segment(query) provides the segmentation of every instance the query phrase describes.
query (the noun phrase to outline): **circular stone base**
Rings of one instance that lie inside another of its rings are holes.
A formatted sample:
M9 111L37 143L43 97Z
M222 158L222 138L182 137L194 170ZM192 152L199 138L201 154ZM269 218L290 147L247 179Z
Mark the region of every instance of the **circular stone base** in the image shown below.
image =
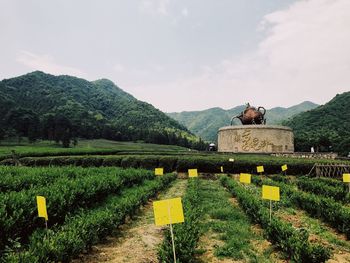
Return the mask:
M221 127L218 132L218 152L226 152L249 153L273 153L280 152L289 153L294 152L294 136L291 128L277 125L238 125L234 126Z

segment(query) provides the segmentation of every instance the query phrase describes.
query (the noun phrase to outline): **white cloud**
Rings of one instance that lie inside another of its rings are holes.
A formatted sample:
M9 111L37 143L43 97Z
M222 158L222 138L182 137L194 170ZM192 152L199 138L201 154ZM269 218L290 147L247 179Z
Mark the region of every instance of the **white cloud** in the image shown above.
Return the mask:
M325 103L338 93L350 90L350 13L350 0L309 0L307 1L299 1L282 10L266 15L259 26L265 35L264 39L260 42L256 50L237 58L226 59L214 65L202 65L202 73L190 78L174 81L170 84L163 84L144 86L134 90L135 95L152 103L163 109L170 111L182 108L186 110L203 109L212 106L219 106L229 108L246 102L271 107L280 105L287 106L309 100L319 103ZM156 99L152 97L150 90L156 91L159 95ZM169 100L163 99L169 96Z
M16 61L21 64L33 70L38 70L42 71L56 75L64 74L83 77L86 77L86 74L82 71L76 68L57 64L52 56L45 54L41 55L35 54L31 52L23 50L17 54Z
M125 67L121 64L118 63L114 65L113 70L119 73L124 72L125 71Z
M187 17L189 14L189 12L187 8L185 8L187 7L183 8L181 12L182 16Z
M150 14L155 15L167 16L169 14L168 12L168 8L170 1L171 0L143 0L140 2L139 9L141 12Z

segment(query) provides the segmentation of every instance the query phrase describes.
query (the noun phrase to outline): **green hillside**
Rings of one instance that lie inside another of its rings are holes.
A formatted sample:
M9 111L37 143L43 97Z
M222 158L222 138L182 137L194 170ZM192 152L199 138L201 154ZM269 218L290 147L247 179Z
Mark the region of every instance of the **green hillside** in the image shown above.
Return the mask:
M192 111L176 113L168 113L168 115L182 124L187 127L190 131L199 136L205 140L210 141L217 141L217 132L220 127L226 126L230 125L230 121L233 116L241 113L245 109L245 105L241 105L228 110L225 110L221 108L213 108L201 111ZM267 110L266 116L267 120L267 124L279 124L283 121L298 113L312 109L319 105L307 101L300 104L287 108L278 107ZM239 120L236 120L235 123L240 124Z
M124 141L132 141L141 140L147 142L163 144L173 144L197 148L201 146L201 142L183 126L146 102L139 101L107 79L103 79L91 82L83 79L70 76L55 76L37 71L21 76L0 81L0 102L2 106L0 110L0 138L22 136L34 140L38 138L60 141L67 146L73 138L84 138L88 139L101 138Z
M350 91L337 95L329 102L312 110L305 112L299 114L284 123L284 124L293 128L295 135L296 150L301 151L310 151L311 146L315 147L316 150L323 151L328 151L330 150L346 154L350 151Z

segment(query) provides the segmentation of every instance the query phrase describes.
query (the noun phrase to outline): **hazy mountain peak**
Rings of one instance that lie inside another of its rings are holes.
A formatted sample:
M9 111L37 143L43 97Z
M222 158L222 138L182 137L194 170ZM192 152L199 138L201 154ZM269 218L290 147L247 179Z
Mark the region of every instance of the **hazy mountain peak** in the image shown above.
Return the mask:
M246 107L246 105L238 105L238 106L225 110L219 107L216 107L200 111L189 111L177 113L168 113L168 115L178 121L194 133L200 136L204 139L210 141L215 141L217 138L217 132L220 127L226 126L230 125L230 121L232 117L241 113ZM317 104L307 101L287 108L281 107L276 107L271 109L267 109L266 116L268 124L279 124L283 121L298 113L312 109L318 106Z

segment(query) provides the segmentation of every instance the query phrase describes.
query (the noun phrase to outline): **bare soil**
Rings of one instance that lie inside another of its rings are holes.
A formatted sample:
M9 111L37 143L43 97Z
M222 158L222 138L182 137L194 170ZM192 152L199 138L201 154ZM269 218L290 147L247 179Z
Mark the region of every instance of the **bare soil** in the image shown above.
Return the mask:
M312 243L317 243L322 245L331 249L333 253L333 255L331 259L327 261L327 263L346 262L350 262L350 252L349 248L334 244L329 242L329 241L322 237L311 232L309 236L309 241ZM285 221L290 222L294 227L299 228L304 228L309 229L307 225L303 222L302 217L308 216L305 212L301 210L296 210L295 214L286 213L282 210L277 212L276 215L277 216ZM347 240L344 234L341 234L321 222L320 223L324 228L338 239L343 241L347 241Z
M81 255L79 259L74 260L74 262L85 262L90 263L107 262L120 263L124 262L133 263L153 263L158 262L157 255L157 248L163 239L163 227L155 226L154 221L152 201L149 201L141 210L136 217L126 223L116 230L114 235L108 237L104 243L94 246L88 254ZM158 199L162 199L178 197L182 196L186 190L187 180L178 180L163 194L159 195Z
M245 262L243 261L235 261L231 259L226 258L222 259L217 258L214 254L214 251L216 247L225 245L224 244L224 242L220 240L219 239L218 235L217 235L210 230L200 237L199 242L199 246L200 248L205 250L206 251L202 254L198 256L198 262L222 263Z

